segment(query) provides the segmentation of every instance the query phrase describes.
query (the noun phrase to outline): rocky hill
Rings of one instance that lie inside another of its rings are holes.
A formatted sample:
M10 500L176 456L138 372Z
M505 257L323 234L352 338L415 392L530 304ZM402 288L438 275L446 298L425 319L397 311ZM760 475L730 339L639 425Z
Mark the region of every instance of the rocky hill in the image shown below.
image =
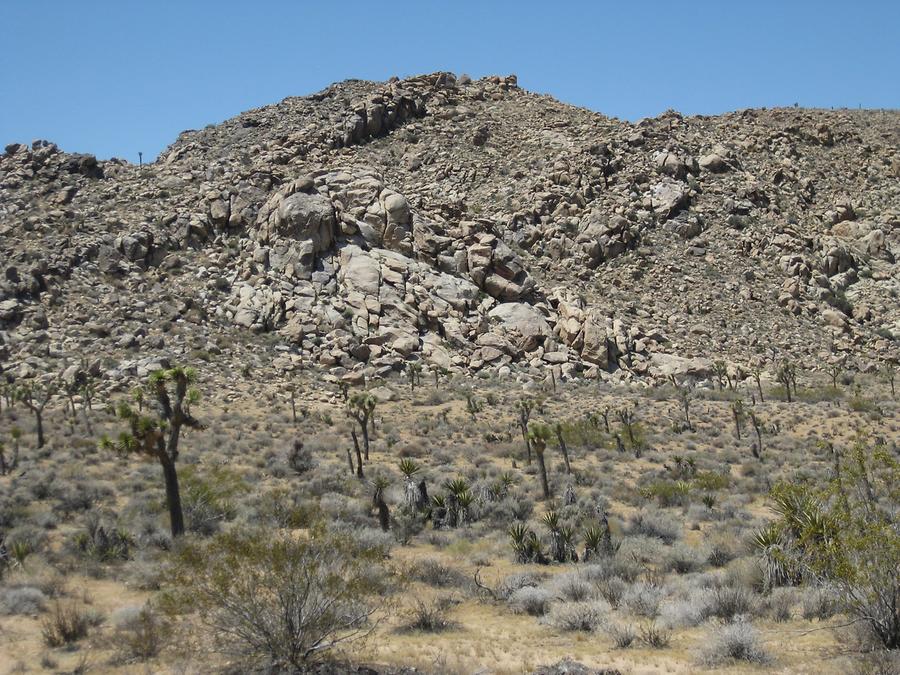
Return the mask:
M199 360L274 376L309 366L354 383L404 370L405 362L420 359L446 370L541 378L547 375L646 381L682 374L711 378L713 361L723 360L737 378L757 366L772 374L782 358L823 370L831 361L867 371L897 357L900 331L900 113L893 111L766 109L688 118L672 111L633 125L520 89L514 76L477 80L438 73L382 83L347 81L310 96L293 97L198 131L186 131L154 162L145 166L66 153L47 141L9 145L0 159L0 356L6 376L19 379L79 366L84 358L112 387L167 361Z

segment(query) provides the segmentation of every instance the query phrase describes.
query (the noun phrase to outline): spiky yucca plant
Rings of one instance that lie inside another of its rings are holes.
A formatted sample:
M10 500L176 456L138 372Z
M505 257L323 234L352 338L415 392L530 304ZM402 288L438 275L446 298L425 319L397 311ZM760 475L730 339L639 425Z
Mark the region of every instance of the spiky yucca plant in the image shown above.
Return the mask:
M399 463L399 470L407 480L411 480L413 476L420 472L421 467L415 463L415 461L409 458L402 458Z
M529 528L525 525L521 523L516 523L509 527L508 531L515 554L517 562L525 564L528 563L534 563L545 564L547 559L537 535Z

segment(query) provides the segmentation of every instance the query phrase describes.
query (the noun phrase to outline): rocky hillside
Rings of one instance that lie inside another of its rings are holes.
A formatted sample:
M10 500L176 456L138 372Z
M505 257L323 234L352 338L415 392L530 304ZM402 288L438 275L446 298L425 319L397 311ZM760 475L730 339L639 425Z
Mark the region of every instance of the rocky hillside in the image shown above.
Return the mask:
M447 370L505 375L607 378L648 381L682 373L708 378L717 359L739 377L756 365L771 373L785 357L812 369L838 361L869 371L898 356L900 269L900 113L895 111L747 110L714 117L685 117L673 111L633 125L520 89L514 76L477 80L440 73L382 83L347 81L310 96L291 98L198 131L186 131L151 165L65 153L48 141L8 145L0 161L0 361L8 377L23 378L73 367L85 358L114 385L165 361L197 360L274 375L309 365L353 383L403 370L406 362L419 359Z

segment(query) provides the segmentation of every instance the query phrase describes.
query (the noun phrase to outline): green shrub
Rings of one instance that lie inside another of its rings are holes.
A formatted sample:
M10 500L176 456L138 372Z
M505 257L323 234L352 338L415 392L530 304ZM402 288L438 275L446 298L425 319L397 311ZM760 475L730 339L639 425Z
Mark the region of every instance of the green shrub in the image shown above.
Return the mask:
M113 617L116 628L114 635L114 639L119 648L121 657L125 660L146 660L157 656L165 643L171 635L171 625L163 620L149 605L135 607L128 607L121 610Z
M841 453L837 473L826 489L820 490L797 483L777 485L771 494L779 518L756 537L766 568L787 571L790 580L799 578L820 580L836 593L841 609L866 625L883 648L900 649L900 575L900 523L896 520L900 507L900 464L885 446L870 447L861 438L849 452Z
M659 480L640 489L640 495L646 499L656 499L660 507L685 506L690 500L691 485L686 481Z
M197 534L210 535L217 531L222 522L233 519L236 514L234 498L248 490L246 483L233 469L221 466L214 467L202 475L193 465L181 469L180 480L183 508L188 530Z
M364 636L371 630L370 618L380 605L378 594L384 591L380 551L361 547L349 537L327 531L322 525L316 525L305 539L274 533L269 530L223 533L206 543L187 544L179 553L172 570L173 587L165 596L165 607L172 612L195 610L221 653L259 662L276 669L300 669L321 654L343 642Z

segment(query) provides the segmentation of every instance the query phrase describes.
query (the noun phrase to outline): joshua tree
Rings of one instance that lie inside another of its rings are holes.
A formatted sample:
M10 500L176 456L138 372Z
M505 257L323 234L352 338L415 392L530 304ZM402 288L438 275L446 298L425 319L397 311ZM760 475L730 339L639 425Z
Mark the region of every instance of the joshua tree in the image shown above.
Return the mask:
M551 496L547 475L544 453L548 442L553 438L553 432L549 425L535 422L530 424L529 429L528 439L533 447L538 464L542 490L544 499L549 499Z
M609 417L611 412L611 408L607 405L601 412L602 417L604 422L605 431L608 435L611 431L610 428Z
M432 371L434 378L434 386L436 390L439 385L440 377L445 377L450 373L447 369L441 366L433 365L432 367Z
M753 377L756 384L759 396L760 403L764 402L763 390L761 384L761 380L762 372L759 367L752 367L751 373Z
M714 373L716 377L718 389L723 391L725 382L728 376L727 364L723 360L714 361L713 367Z
M43 414L44 410L58 389L58 383L55 378L41 383L29 382L16 388L16 398L31 411L35 418L35 424L37 439L37 447L42 448L45 442L43 420Z
M0 440L0 475L5 475L11 471L12 469L7 463L5 452L5 444Z
M473 422L476 420L476 416L482 409L482 404L475 395L473 391L470 390L465 392L466 400L467 412L471 415Z
M294 439L288 458L288 462L292 469L298 474L302 474L310 470L314 465L314 459L308 449L304 449L304 443L299 439Z
M836 390L838 389L837 382L839 378L843 371L842 365L837 362L828 364L826 371L831 379L833 389Z
M796 377L796 366L786 359L779 368L777 372L778 381L784 386L788 403L792 402L792 387L795 397L797 392Z
M791 404L792 400L790 381L791 383L788 364L784 364L777 370L777 379L779 383L781 383L785 390L787 402Z
M761 429L761 425L754 412L750 412L750 416L751 422L757 437L757 443L752 446L752 453L756 459L761 459L763 448Z
M68 420L69 424L70 432L74 434L74 426L77 415L77 411L74 398L81 384L76 380L66 383L61 387L69 405L64 405L64 410L65 416Z
M569 457L561 423L557 422L554 426L554 430L564 461L566 473L571 475L571 470Z
M10 436L13 444L12 457L10 463L10 470L14 470L18 466L20 453L20 441L22 433L20 427L13 427L10 432Z
M734 421L737 438L739 441L741 438L742 427L745 415L743 403L742 399L737 399L731 402L731 409Z
M6 379L7 376L4 375L2 380L0 380L0 394L5 402L7 409L12 410L13 407L16 401L16 390L12 382Z
M90 419L90 415L92 408L93 399L96 393L96 387L92 377L88 376L85 379L80 388L80 394L82 398L82 412L85 422L86 428L89 434L93 435L93 429Z
M372 481L373 493L373 506L377 511L380 526L383 531L388 531L390 526L390 512L387 504L384 498L384 490L389 486L389 481L383 476L378 476Z
M676 391L677 396L681 405L684 417L684 429L692 431L693 428L690 416L690 404L693 397L693 388L691 384L687 383L680 385L674 375L670 379Z
M132 391L132 397L133 401L137 404L139 413L143 413L143 407L145 399L144 388L142 387L135 387Z
M893 361L888 361L885 366L885 371L886 377L890 385L891 395L893 399L896 396L895 391L895 379L897 368L897 364Z
M617 411L617 414L627 433L632 448L636 448L637 443L634 434L634 430L636 406L629 407L625 406Z
M290 404L292 417L292 421L295 426L297 422L296 401L296 389L294 385L289 385L287 389L288 389L289 402Z
M524 399L517 404L518 412L518 423L522 434L526 449L528 465L532 463L532 451L531 442L529 436L529 422L533 406L533 402L529 399Z
M358 392L349 397L347 405L347 414L356 421L359 426L362 436L365 461L369 461L369 424L377 404L377 400L375 396L366 392ZM356 442L355 433L354 440Z
M156 458L162 466L172 535L178 537L184 533L184 522L176 466L178 458L181 433L183 429L203 429L204 425L192 415L191 408L200 398L200 391L189 386L196 380L196 373L193 369L180 366L165 370L157 370L148 377L146 388L147 397L154 399L156 410L153 415L142 415L125 402L120 403L116 411L117 416L128 424L128 430L121 432L115 441L105 436L101 441L101 446L125 454L141 454Z
M406 368L409 378L411 392L415 390L415 386L421 384L422 363L418 361L408 361L406 364Z

